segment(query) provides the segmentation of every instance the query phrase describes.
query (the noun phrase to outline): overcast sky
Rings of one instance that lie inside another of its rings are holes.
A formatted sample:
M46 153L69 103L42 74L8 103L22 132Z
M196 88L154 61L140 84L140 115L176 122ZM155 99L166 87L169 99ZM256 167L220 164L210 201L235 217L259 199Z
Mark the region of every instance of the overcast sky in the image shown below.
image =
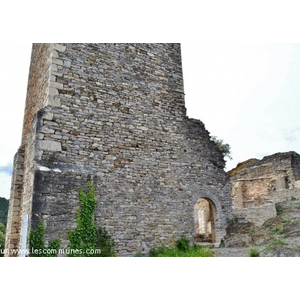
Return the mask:
M300 142L298 138L300 131L300 120L299 116L300 106L300 44L258 44L246 43L222 44L218 43L208 44L191 44L181 43L182 53L185 96L188 116L194 118L202 120L211 134L223 140L231 146L233 160L227 162L227 170L235 167L237 163L250 158L258 158L278 152L293 151L300 152ZM24 109L31 50L31 43L26 44L1 44L0 53L1 106L0 115L0 196L8 198L10 193L11 172L13 157L20 145Z

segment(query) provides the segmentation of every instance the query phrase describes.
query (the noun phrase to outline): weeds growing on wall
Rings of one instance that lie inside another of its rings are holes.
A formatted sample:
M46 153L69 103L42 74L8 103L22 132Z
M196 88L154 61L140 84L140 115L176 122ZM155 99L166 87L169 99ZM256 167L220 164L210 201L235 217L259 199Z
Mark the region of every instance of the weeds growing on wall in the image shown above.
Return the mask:
M288 245L288 243L287 243L283 240L279 238L272 240L268 245L264 251L268 251L276 249L277 246L280 245Z
M70 242L69 246L66 252L67 255L71 257L87 257L104 256L109 257L114 256L114 242L108 234L106 229L102 227L97 228L94 222L94 211L96 207L95 190L91 182L89 182L86 194L81 188L79 196L80 200L80 207L77 212L77 225L75 229L70 229L68 233Z
M61 241L60 237L55 240L51 242L49 242L48 246L45 246L45 238L44 240L45 229L44 224L42 220L39 221L39 222L36 230L32 229L30 230L29 247L29 256L32 257L57 257L58 255Z

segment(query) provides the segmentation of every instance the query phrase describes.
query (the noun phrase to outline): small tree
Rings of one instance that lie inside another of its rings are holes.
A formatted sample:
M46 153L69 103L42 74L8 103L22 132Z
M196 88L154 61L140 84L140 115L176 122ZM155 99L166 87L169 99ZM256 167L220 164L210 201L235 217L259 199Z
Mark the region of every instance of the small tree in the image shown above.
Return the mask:
M228 159L232 160L231 153L231 148L229 144L225 143L224 142L222 139L217 139L217 137L216 136L212 136L211 139L213 141L223 154L224 156L225 157L230 158Z
M77 212L77 225L75 229L69 229L69 238L70 242L69 247L67 251L67 255L71 257L80 256L84 257L88 256L113 256L114 254L113 249L114 243L111 239L106 230L106 229L101 227L97 228L94 223L94 211L96 207L95 192L94 188L91 182L89 182L87 190L85 194L81 188L79 195L80 199L80 207Z

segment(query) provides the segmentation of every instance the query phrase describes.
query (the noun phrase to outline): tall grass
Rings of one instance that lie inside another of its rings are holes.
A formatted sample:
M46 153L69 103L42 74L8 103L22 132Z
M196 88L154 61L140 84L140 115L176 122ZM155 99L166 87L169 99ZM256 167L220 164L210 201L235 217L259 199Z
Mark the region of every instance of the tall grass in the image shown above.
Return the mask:
M210 248L205 247L198 245L196 245L190 246L188 240L184 238L180 238L180 239L176 241L174 246L171 248L165 247L165 246L157 248L151 250L149 254L150 257L212 257L213 253Z

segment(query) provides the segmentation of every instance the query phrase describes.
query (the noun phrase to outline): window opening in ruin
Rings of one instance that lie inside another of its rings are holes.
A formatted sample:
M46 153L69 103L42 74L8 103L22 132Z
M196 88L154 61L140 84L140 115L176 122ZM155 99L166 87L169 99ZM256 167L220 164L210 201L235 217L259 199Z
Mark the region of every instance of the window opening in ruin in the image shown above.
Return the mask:
M200 198L202 199L198 200L194 207L194 217L195 233L194 238L196 242L207 242L214 243L215 241L215 206L211 200L206 198Z

